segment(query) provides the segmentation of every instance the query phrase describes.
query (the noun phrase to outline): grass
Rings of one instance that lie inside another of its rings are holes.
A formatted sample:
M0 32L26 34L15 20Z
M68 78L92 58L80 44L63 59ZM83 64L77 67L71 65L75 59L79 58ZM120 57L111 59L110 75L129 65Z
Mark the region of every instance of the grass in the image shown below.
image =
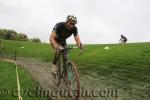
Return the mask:
M150 96L150 43L129 43L124 45L122 44L113 44L85 45L85 48L83 53L82 56L78 56L79 52L80 51L76 49L71 51L69 55L70 57L76 64L80 73L89 75L91 76L96 74L97 75L92 77L95 78L99 79L99 81L102 81L102 77L105 77L104 82L105 80L105 84L118 88L124 91L124 93L128 94L128 99L126 97L125 100L129 100L135 96L137 97L136 100L140 100L141 99L145 100L149 98ZM13 56L13 54L16 49L16 47L18 51L17 56L22 57L36 58L41 59L45 61L51 61L53 57L53 53L50 44L45 44L26 42L5 41L4 42L4 48L5 46L4 53L6 55ZM104 47L109 45L110 49L106 50L105 51ZM21 48L23 45L24 49Z
M17 52L17 56L20 57L36 58L39 58L43 60L50 60L51 58L52 50L51 46L47 44L43 44L30 42L22 42L18 41L20 42L14 41L5 41L3 42L4 46L4 51L3 49L4 53L3 51L4 55L6 55L12 57L14 57L15 52ZM22 48L23 47L25 48Z
M0 71L1 69L0 74L0 90L1 90L0 92L2 93L2 90L7 90L6 94L8 91L8 95L2 96L2 95L1 93L0 100L17 100L18 98L16 90L17 91L16 71L16 67L15 69L16 66L14 64L3 61L0 60ZM20 67L18 67L18 71L20 82L21 90L27 91L27 90L31 89L31 90L35 89L38 85L31 77L26 70L24 70ZM33 95L28 95L29 92L25 92L21 94L24 100L45 100L44 98L36 97Z
M130 44L120 45L116 44L112 45L95 45L87 46L83 55L80 59L80 60L76 60L76 62L78 61L78 66L82 73L92 76L94 72L94 76L95 74L97 75L92 78L96 78L100 80L98 81L101 82L102 78L103 77L105 77L105 79L103 79L105 82L105 84L112 86L125 92L124 94L128 94L128 97L123 98L129 100L132 98L133 99L135 95L136 97L136 100L148 100L148 99L150 96L150 46L149 48L150 43L136 43L134 44ZM108 46L111 48L108 50L102 49L106 46Z

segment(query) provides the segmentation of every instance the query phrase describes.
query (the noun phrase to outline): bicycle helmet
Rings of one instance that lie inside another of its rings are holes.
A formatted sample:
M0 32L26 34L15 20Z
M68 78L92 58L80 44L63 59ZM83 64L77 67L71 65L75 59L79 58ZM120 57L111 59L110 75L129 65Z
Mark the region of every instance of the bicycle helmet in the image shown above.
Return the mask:
M66 19L66 21L73 21L74 24L78 23L77 22L77 18L73 15L68 15Z

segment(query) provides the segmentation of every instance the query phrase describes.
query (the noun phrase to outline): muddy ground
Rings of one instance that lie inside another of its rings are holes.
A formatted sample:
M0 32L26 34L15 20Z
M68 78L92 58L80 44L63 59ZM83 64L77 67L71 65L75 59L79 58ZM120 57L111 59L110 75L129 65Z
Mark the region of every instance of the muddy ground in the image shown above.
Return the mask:
M131 98L137 100L142 100L141 97L139 97L136 95L131 96L128 92L118 88L113 84L114 85L110 85L110 83L114 83L114 79L104 76L98 76L95 72L91 73L85 72L86 73L81 73L79 70L78 74L79 73L81 85L81 98L78 100L131 100ZM19 65L30 73L33 78L39 85L43 90L47 90L51 92L51 97L46 98L46 100L73 100L72 98L65 96L67 95L59 96L53 91L58 90L65 89L64 84L63 84L58 87L54 84L52 75L51 74L51 63L43 62L42 60L25 58L18 58L16 61L17 65ZM116 84L118 84L117 82ZM145 98L144 100L146 100Z

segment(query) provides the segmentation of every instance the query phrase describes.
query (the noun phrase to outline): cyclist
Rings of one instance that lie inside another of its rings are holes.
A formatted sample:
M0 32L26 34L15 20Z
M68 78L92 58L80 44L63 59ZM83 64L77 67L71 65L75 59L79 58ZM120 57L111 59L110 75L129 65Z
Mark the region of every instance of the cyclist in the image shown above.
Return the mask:
M73 15L68 15L66 19L66 22L60 22L55 25L50 36L50 42L55 52L54 58L52 64L53 62L52 67L52 73L56 73L57 71L56 65L57 57L58 52L60 48L66 47L67 43L66 44L66 39L70 37L73 33L74 37L75 41L76 41L76 45L80 48L83 48L83 44L81 43L80 38L79 36L77 27L75 26L77 23L77 18Z
M127 38L123 35L121 35L121 37L119 41L123 42L121 43L126 43L127 42Z

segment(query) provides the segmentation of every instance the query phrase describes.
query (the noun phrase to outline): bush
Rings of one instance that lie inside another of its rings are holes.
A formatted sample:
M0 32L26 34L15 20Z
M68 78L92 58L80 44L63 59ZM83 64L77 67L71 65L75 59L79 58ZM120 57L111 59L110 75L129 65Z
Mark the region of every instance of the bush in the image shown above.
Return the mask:
M27 41L36 42L40 42L42 41L38 38L36 38L28 39L27 35L23 33L17 33L17 32L13 30L1 29L0 30L0 39L10 40L23 41Z
M27 35L22 33L21 33L17 35L17 40L20 41L27 41L28 39Z
M41 40L38 38L34 38L30 39L30 41L35 42L39 42L40 44Z

